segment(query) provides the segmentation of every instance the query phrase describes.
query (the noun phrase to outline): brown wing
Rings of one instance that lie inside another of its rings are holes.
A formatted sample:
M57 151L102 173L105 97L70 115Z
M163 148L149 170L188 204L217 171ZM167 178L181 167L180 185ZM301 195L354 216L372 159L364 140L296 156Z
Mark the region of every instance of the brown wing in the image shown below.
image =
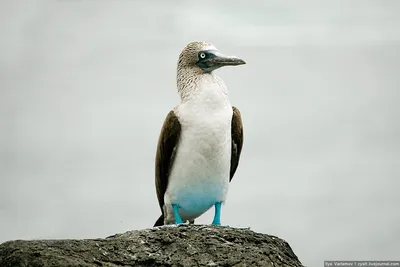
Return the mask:
M231 159L230 177L230 181L231 181L235 173L238 166L241 153L243 144L243 128L241 116L240 112L236 107L232 107L233 109L233 113L231 125L232 144Z
M158 200L162 213L163 213L164 199L164 195L166 191L167 187L169 174L174 158L177 144L180 136L181 126L179 121L174 112L175 111L170 111L167 116L165 120L159 137L155 162L155 183ZM163 218L163 214L161 215Z

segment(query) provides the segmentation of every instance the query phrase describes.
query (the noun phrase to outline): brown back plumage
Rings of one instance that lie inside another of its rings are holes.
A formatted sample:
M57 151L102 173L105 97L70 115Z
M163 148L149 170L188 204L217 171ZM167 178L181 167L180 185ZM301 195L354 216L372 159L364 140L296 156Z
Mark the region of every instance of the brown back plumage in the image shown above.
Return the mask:
M233 113L231 125L232 146L231 155L230 179L230 181L231 181L235 173L238 166L241 153L243 144L243 127L242 123L241 114L239 110L235 107L231 107L233 108Z
M155 179L156 191L160 208L162 213L161 217L157 221L154 226L164 225L164 213L163 209L164 203L164 195L166 191L168 183L168 178L174 159L176 148L177 142L178 144L181 128L180 122L172 109L168 114L164 122L158 141L155 163Z

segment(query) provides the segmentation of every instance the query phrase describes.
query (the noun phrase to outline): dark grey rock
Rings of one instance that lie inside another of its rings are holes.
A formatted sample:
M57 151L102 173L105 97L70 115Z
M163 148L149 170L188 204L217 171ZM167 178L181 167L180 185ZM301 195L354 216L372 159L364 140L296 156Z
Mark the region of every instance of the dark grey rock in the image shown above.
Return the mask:
M174 226L165 226L142 230L131 231L105 238L81 240L59 240L9 241L0 245L0 267L39 267L55 266L59 267L74 266L83 266L87 267L102 266L108 267L123 266L231 266L239 267L260 266L289 266L294 267L303 266L291 249L287 242L277 237L254 232L248 229L242 229L226 227L218 227L206 225L183 225L178 227Z

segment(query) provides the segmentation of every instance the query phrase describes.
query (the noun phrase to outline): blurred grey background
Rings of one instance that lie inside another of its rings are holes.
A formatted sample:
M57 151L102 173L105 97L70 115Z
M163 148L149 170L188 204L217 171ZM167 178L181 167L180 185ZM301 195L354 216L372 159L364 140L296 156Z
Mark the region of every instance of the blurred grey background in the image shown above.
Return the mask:
M241 109L245 130L245 144L239 169L232 183L227 203L223 209L223 223L236 227L249 227L256 231L276 235L288 241L304 265L321 267L324 260L398 260L400 248L400 110L399 106L400 62L400 0L284 1L279 0L237 1L106 1L76 0L42 1L8 0L0 3L0 242L14 239L103 237L130 230L151 227L160 214L154 188L154 157L158 135L164 118L170 109L179 102L175 84L176 61L181 50L189 41L200 40L211 42L224 53L239 56L247 61L247 65L217 70L230 90L231 102ZM213 215L212 211L199 218L198 223L210 223Z

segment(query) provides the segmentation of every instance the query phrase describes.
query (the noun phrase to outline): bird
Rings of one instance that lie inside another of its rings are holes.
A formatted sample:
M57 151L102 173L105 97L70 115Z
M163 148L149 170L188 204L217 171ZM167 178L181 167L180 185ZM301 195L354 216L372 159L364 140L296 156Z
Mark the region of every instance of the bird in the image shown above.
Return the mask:
M231 105L227 88L223 80L214 73L216 69L226 66L234 66L246 64L244 60L237 57L223 55L213 44L203 41L196 41L186 45L179 56L177 66L177 90L181 100L179 104L169 111L163 123L158 140L155 161L155 184L157 197L161 211L161 215L155 223L153 227L174 224L178 225L188 222L193 225L194 220L214 206L215 210L212 225L221 225L221 206L225 203L230 183L238 167L243 144L243 128L241 114L238 108Z

